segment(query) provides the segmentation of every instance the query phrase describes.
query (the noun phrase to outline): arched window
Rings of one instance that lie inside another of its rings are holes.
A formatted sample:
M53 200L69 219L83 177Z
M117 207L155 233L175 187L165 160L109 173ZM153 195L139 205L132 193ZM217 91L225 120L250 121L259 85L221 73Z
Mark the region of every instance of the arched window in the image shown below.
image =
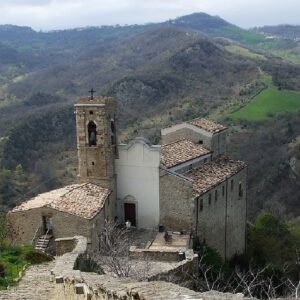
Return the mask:
M95 146L97 141L96 138L96 124L92 121L90 121L88 125L88 134L89 142L89 146Z

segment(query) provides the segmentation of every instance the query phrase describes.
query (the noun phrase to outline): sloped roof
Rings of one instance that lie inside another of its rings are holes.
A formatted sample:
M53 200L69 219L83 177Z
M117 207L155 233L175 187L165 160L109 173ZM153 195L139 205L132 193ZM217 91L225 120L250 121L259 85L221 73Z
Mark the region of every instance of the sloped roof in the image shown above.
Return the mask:
M210 120L202 118L198 118L193 120L187 122L187 123L203 129L209 132L213 133L217 133L225 129L226 129L226 127L220 124L214 122Z
M85 183L83 184L75 184L71 185L45 193L37 195L37 196L29 200L14 208L11 212L23 211L43 207L47 207L78 216L83 218L90 219L94 217L98 212L100 212L104 205L106 200L110 194L110 190L91 183Z
M210 162L203 165L199 168L195 170L190 171L184 174L185 176L193 181L193 188L197 194L201 195L225 180L238 172L247 166L245 162L236 160L232 160L225 156L221 156Z
M172 143L166 144L161 146L161 167L168 168L172 167L190 160L210 153L211 152L199 144L193 143L191 140L183 139Z

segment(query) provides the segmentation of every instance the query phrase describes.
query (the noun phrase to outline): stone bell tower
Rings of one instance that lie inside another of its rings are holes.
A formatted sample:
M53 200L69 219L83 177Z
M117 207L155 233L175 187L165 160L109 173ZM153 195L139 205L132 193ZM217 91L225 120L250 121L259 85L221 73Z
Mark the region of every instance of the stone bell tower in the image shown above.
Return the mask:
M115 191L115 159L117 156L117 143L115 119L116 107L116 98L98 96L93 98L93 90L90 97L84 98L80 98L75 105L77 140L78 162L79 163L78 178L78 182L91 182Z

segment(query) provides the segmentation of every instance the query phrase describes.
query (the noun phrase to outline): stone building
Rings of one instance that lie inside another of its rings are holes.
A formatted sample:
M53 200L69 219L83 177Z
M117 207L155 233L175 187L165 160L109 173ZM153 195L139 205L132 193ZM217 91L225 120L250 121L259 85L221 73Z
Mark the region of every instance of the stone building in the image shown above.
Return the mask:
M47 236L53 236L56 238L62 238L72 236L77 233L86 237L91 245L91 241L96 240L98 232L103 228L105 219L111 215L112 194L110 190L91 183L84 183L71 185L55 190L41 194L27 201L16 207L8 214L8 218L13 225L16 233L15 242L21 244L27 244L33 242L37 242L40 237L47 240ZM96 247L95 243L91 246Z
M171 231L184 231L213 247L225 258L230 258L236 253L243 253L245 249L246 223L247 166L244 162L231 160L226 155L226 127L208 120L200 118L187 122L180 123L161 130L161 145L153 145L144 138L137 138L126 144L117 145L117 134L115 118L116 112L116 99L107 97L96 97L94 98L82 98L75 104L78 160L78 184L70 186L37 196L12 210L9 214L13 224L21 229L22 236L18 242L28 243L39 233L40 228L45 235L51 222L52 235L56 238L79 235L87 236L91 248L97 249L97 236L100 232L105 220L116 221L123 223L128 220L137 228L157 229L159 224Z

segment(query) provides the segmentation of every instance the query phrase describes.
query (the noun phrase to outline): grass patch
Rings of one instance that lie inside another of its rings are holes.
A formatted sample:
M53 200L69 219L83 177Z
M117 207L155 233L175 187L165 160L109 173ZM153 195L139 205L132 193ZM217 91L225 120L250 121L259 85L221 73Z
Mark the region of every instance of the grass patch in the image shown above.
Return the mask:
M241 56L253 59L257 59L264 60L266 59L263 55L253 52L246 48L242 47L238 45L230 44L232 45L225 46L225 48L228 52Z
M236 26L230 25L229 25L220 29L220 31L223 36L243 42L247 44L254 45L265 41L265 37L263 35L247 30L242 29Z
M291 49L273 50L272 53L277 56L281 57L293 63L300 64L300 48L299 46Z
M0 290L6 289L7 287L15 284L15 281L18 277L21 270L29 263L40 263L51 260L48 256L45 259L45 254L34 251L34 247L30 245L24 246L14 246L6 245L0 252Z
M280 90L272 84L271 77L269 76L264 76L264 80L268 87L255 97L247 104L236 112L231 113L228 117L233 120L240 120L242 119L252 121L258 121L267 119L281 112L295 112L300 109L300 93L298 92L287 90Z

